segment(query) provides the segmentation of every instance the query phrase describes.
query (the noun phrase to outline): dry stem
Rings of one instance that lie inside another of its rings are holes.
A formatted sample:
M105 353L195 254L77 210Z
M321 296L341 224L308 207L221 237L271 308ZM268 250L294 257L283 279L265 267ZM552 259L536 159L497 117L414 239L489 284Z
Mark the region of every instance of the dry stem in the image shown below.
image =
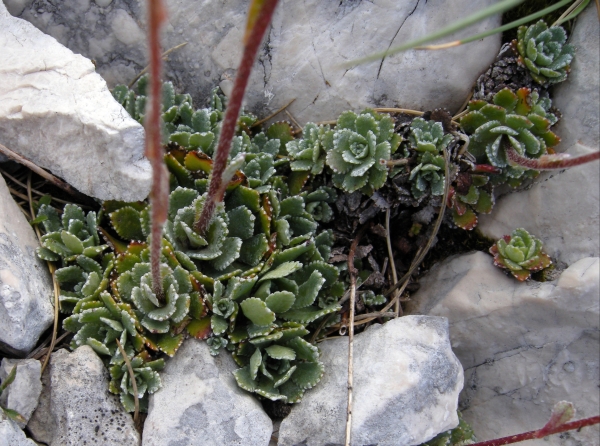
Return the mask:
M137 384L131 363L126 353L119 340L120 339L115 339L120 352L124 360L131 380L134 393L134 423L137 423L139 412L139 402Z

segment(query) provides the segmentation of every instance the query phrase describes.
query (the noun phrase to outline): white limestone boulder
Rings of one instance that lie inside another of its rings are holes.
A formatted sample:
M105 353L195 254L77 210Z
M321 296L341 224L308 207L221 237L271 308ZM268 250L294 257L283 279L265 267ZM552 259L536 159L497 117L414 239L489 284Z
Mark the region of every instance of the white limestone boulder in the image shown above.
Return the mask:
M447 319L424 316L407 316L390 321L383 325L375 325L355 337L353 358L353 416L351 445L356 446L376 445L383 446L418 445L432 438L439 433L455 427L458 423L457 413L458 395L463 385L463 369L450 347ZM320 343L321 359L325 366L325 373L320 383L304 395L302 402L293 406L291 412L280 424L278 446L300 445L319 446L327 444L344 444L347 404L348 338L341 338Z
M238 387L232 373L237 367L228 351L224 351L215 357L211 356L206 342L193 339L188 339L160 373L163 387L150 397L148 415L144 425L143 446L160 446L168 444L215 446L251 446L268 445L273 429L272 422L255 398Z
M0 350L17 356L23 356L33 349L41 334L53 323L53 307L51 303L53 289L50 275L47 266L37 256L35 251L39 244L33 230L10 194L4 179L0 175Z
M300 123L334 119L344 110L378 106L397 106L422 110L445 107L454 113L465 100L477 78L495 58L500 46L500 35L444 51L411 51L350 69L341 65L345 62L396 46L440 29L453 21L463 18L465 13L493 4L494 0L438 0L402 2L391 0L355 1L281 0L250 80L246 101L251 110L264 116L296 98L289 110ZM51 4L24 4L22 0L4 0L13 13L29 21L73 50L97 61L99 72L111 83L128 83L147 63L144 54L144 2L117 0L110 2L63 2ZM248 2L243 0L219 1L167 0L169 16L163 47L170 48L188 41L186 46L170 54L165 71L180 89L193 95L198 106L203 106L214 85L233 77L241 55L241 41L245 25ZM473 35L500 25L500 16L486 20L444 40Z
M64 47L52 37L45 34L26 21L12 17L0 1L0 125L0 143L65 180L83 193L102 200L113 199L131 201L144 199L149 193L151 181L150 163L144 157L144 132L142 126L130 117L112 96L103 79L96 73L92 62ZM77 23L82 25L78 16Z
M413 297L408 309L411 314L425 314L449 318L451 346L465 369L465 387L461 395L460 407L465 419L473 428L478 440L483 441L541 428L548 420L555 403L564 400L573 402L577 411L576 419L597 415L600 402L598 383L600 379L600 258L583 258L565 270L557 281L542 283L531 281L520 283L493 265L491 256L480 251L448 259L435 266L421 281L421 288ZM595 426L530 442L534 446L561 446L575 444L598 446L600 442L600 428Z

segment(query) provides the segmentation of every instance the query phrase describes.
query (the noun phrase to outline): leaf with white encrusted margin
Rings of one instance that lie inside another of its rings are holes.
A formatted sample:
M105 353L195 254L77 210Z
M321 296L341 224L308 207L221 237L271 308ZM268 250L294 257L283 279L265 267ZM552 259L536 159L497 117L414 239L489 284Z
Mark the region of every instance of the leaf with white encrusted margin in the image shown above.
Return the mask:
M266 298L265 302L269 309L276 313L281 313L289 310L294 303L295 299L295 295L288 291L279 291L271 294Z
M240 303L240 305L245 316L256 325L263 326L269 325L275 321L275 313L268 308L265 302L257 298L249 298Z
M318 270L314 270L306 281L299 285L297 297L292 308L297 309L303 308L313 304L319 292L326 281Z
M292 381L299 387L304 390L312 389L322 378L324 371L324 365L320 362L306 362L297 364L297 368L292 377Z
M302 263L294 261L292 262L287 262L280 265L274 269L268 272L260 278L259 283L265 280L274 279L285 277L298 270L302 267Z
M228 321L223 317L219 315L213 314L211 317L211 326L212 330L215 335L220 335L224 333L227 329L229 325Z
M286 397L288 405L289 404L297 403L301 401L304 394L304 390L295 384L294 384L292 380L288 380L288 381L278 387L279 392Z
M322 309L314 306L311 306L299 309L293 309L278 315L283 319L289 321L297 322L307 324L316 320L323 316L339 311L341 307L335 306Z
M238 369L233 372L234 377L239 387L245 390L250 392L254 392L257 385L256 381L252 378L252 374L250 370L250 366L245 366L245 367Z
M119 236L127 240L144 240L145 238L142 230L140 218L140 212L129 206L125 206L109 214L110 220L113 227Z
M295 350L297 358L310 362L318 362L319 357L319 353L318 348L300 337L295 337L288 342L287 345L288 346Z
M294 349L287 347L275 344L265 348L265 352L272 358L278 360L294 360L296 357L296 353Z
M221 249L221 254L217 257L212 260L211 264L217 271L221 271L231 265L232 262L238 258L240 254L240 250L242 246L242 240L237 237L226 237L223 242Z
M247 207L242 205L235 208L228 212L227 212L229 220L229 237L238 237L245 240L251 237L254 233L254 225L256 217L252 213Z

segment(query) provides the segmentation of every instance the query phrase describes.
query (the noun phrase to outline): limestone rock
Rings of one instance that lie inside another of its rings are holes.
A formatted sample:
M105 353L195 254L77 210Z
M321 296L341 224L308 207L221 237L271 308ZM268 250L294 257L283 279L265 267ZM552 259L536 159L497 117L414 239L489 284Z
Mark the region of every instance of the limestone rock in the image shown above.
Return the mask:
M442 318L422 316L408 316L393 320L383 325L375 325L354 338L354 391L352 445L417 445L458 424L456 413L458 395L463 385L463 370L450 347L447 321ZM326 372L319 384L305 394L301 403L294 406L289 416L282 421L279 432L279 446L306 445L344 444L346 416L348 339L344 338L319 343Z
M131 417L124 409L116 396L108 392L108 372L101 360L89 346L83 346L71 353L63 349L52 354L49 367L43 374L50 376L46 380L39 407L34 413L28 426L34 438L51 446L90 445L138 446L140 441Z
M97 74L91 61L65 48L53 38L44 34L28 22L10 16L4 5L0 2L0 122L0 141L7 147L61 177L83 193L103 200L112 199L131 201L144 199L149 193L151 178L150 163L143 157L144 133L142 126L130 117L122 107L114 100L103 79ZM76 23L82 24L78 16Z
M143 446L174 444L181 445L224 446L253 446L268 445L272 432L272 422L255 398L238 387L232 374L237 367L228 352L222 352L216 357L211 356L209 349L204 341L189 339L181 347L174 358L167 362L165 369L161 373L163 388L150 396L148 416L145 422L143 436Z
M3 358L0 368L0 381L4 381L15 365L17 367L14 381L5 389L0 398L0 405L6 408L15 410L28 421L38 404L39 397L42 390L41 377L41 365L39 361L34 359L14 360ZM24 428L26 424L18 423L20 428Z
M26 355L35 345L40 335L53 323L53 309L51 301L53 291L50 275L46 266L36 255L35 250L39 243L32 229L10 194L4 180L0 175L0 350L18 356Z
M422 110L445 107L454 112L462 105L477 78L495 58L500 46L500 35L443 51L411 51L349 69L343 66L345 62L393 47L432 32L464 16L464 12L484 8L495 1L459 0L451 2L439 0L401 2L391 0L357 1L281 0L250 82L246 100L251 110L264 116L296 98L289 109L299 122L335 119L343 110L377 106L397 106ZM115 0L111 2L69 2L24 4L22 0L4 0L13 13L29 21L73 50L97 61L99 72L111 83L128 83L146 64L144 53L144 3L131 0ZM248 1L229 0L224 8L222 1L167 0L169 18L163 46L167 49L188 41L186 46L170 54L165 71L180 89L193 94L198 106L203 106L213 86L234 77L242 50L240 44L245 26ZM499 15L443 40L445 42L499 26L501 20Z
M598 297L600 293L600 260L596 258L581 259L565 270L556 282L518 282L493 265L491 255L476 252L449 259L435 266L421 282L421 288L413 297L408 312L448 317L452 347L465 369L465 387L461 395L461 410L466 421L471 424L478 439L482 441L540 428L548 419L554 404L562 399L573 402L577 410L576 419L597 415L600 402L600 391L597 386L600 378L600 317ZM578 432L552 436L545 440L531 441L532 445L542 446L582 444L596 446L600 443L599 427L595 426Z
M568 264L574 263L581 258L600 255L600 165L595 162L557 173L543 174L536 180L534 186L528 190L502 197L498 201L492 213L480 216L478 229L485 235L496 240L518 227L522 227L543 241L546 252L552 257ZM563 139L557 149L575 156L598 151L600 144L600 82L598 74L600 70L600 30L595 6L591 5L578 19L570 40L576 47L576 55L568 79L555 88L553 104L562 112L562 117L555 128L555 133Z
M0 412L0 446L36 446L35 442L25 436L25 434L19 427L17 423L7 418L1 410Z

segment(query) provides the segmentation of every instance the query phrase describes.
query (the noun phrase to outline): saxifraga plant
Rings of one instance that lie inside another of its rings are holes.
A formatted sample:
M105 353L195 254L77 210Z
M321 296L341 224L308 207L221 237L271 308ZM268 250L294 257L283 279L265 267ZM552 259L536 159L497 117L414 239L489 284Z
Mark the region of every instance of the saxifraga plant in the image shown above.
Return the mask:
M566 80L575 51L574 45L566 44L567 36L565 30L560 26L549 26L541 19L535 25L518 27L517 38L513 43L516 47L520 56L518 61L527 67L533 79L541 85L556 83Z
M495 243L490 249L490 253L494 256L494 265L503 268L508 269L514 277L521 281L525 281L530 277L532 272L536 272L548 267L553 263L550 258L543 250L542 242L535 237L530 235L525 229L520 228L513 231L510 235L506 235Z

